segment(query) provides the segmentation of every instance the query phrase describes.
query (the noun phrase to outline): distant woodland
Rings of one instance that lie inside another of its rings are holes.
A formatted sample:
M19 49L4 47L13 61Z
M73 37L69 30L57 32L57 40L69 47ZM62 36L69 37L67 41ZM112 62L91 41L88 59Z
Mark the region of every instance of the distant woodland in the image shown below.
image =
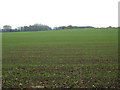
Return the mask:
M52 28L46 25L40 24L33 24L35 25L24 26L13 29L12 30L12 26L8 25L4 25L2 29L0 29L0 32L19 32L32 31L42 31L55 30L68 29L73 29L86 28L95 28L91 26L74 26L70 25L66 26L61 26ZM108 28L115 28L110 26L109 26Z

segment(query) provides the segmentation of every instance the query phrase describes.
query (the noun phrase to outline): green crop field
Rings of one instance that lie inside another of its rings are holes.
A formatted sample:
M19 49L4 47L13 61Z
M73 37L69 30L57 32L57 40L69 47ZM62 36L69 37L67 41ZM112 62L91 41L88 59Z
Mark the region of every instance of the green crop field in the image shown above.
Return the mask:
M114 88L118 87L118 82L117 84L118 76L118 30L114 28L104 29L99 29L95 28L93 29L72 29L47 31L29 32L19 32L3 33L3 46L2 67L2 84L3 88L93 88L100 88L98 87L105 88Z

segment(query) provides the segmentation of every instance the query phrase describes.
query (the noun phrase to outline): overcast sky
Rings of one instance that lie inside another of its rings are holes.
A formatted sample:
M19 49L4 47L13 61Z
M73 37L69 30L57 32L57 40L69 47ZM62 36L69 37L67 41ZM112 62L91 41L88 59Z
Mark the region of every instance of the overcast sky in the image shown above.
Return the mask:
M21 26L28 25L32 25L36 23L44 24L49 26L52 27L60 26L64 25L68 25L87 26L103 27L112 26L118 26L118 1L120 0L0 0L0 26L2 29L3 25L10 25L14 28Z

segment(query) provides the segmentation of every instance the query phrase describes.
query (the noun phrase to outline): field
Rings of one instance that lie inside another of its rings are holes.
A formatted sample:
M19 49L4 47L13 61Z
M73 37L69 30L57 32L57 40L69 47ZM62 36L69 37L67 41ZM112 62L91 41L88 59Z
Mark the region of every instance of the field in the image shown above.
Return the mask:
M74 29L50 31L27 32L21 32L3 33L3 49L2 70L3 88L96 88L94 87L100 88L98 87L105 88L114 88L118 87L118 82L117 84L118 76L118 30L109 28L110 29Z

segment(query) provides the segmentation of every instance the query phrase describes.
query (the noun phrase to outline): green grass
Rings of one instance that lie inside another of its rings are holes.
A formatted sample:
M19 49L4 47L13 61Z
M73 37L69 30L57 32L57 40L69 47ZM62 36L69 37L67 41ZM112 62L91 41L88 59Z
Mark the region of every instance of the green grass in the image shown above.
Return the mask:
M37 87L44 88L42 87L53 88L63 88L63 87L67 88L71 87L72 88L86 88L84 87L90 88L95 87L108 88L112 88L117 87L118 83L117 84L118 74L117 76L118 70L118 49L118 30L116 29L72 29L70 30L64 30L50 31L28 32L19 32L7 33L3 33L3 61L2 59L3 65L3 77L2 75L3 81L3 88L28 88L32 87L33 88Z

